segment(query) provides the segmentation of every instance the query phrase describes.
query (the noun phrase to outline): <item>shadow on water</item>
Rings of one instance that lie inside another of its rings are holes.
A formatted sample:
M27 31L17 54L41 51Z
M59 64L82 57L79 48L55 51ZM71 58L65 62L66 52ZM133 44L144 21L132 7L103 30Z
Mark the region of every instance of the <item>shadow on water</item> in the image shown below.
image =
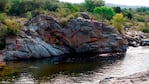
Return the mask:
M72 75L77 77L78 76L82 73L86 74L90 74L95 70L107 64L111 64L118 60L122 60L124 56L113 57L113 56L108 57L104 57L94 56L94 57L86 55L87 54L79 54L81 55L73 56L67 56L59 59L59 57L48 58L39 60L22 61L18 62L8 62L6 67L5 68L0 70L0 81L6 81L13 82L22 76L23 73L23 76L27 75L31 75L31 78L38 81L42 80L46 80L51 79L55 77L60 74L71 76L73 76Z

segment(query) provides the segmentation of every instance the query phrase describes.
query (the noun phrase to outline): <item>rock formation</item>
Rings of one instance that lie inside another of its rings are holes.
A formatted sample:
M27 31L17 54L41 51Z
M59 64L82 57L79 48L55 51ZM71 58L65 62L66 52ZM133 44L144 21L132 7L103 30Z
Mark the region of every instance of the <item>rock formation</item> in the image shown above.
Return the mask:
M84 53L88 52L93 53L99 53L97 54L104 53L112 53L119 52L123 53L126 52L127 48L127 41L125 40L116 33L113 27L110 26L100 22L95 21L91 21L87 19L79 18L71 19L63 28L62 24L52 17L44 15L40 15L29 19L29 20L21 30L19 34L16 38L7 38L6 43L6 48L4 53L3 54L4 59L9 61L10 60L17 60L24 59L39 58L55 56L60 56L65 54L74 53Z

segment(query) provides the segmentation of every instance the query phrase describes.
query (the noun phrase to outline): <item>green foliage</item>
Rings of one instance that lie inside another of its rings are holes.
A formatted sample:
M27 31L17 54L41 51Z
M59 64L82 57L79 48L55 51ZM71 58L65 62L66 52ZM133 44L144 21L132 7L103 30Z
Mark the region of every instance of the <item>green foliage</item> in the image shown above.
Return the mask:
M30 11L26 13L25 14L25 18L31 18L32 17L32 13Z
M7 33L7 26L3 24L1 24L0 29L0 37L5 37Z
M18 15L19 16L29 11L35 10L35 9L39 8L39 3L36 3L32 1L23 1L21 2L13 3L12 7L10 8L9 13L11 15Z
M138 11L136 12L144 12L149 11L149 7L143 7L135 9Z
M42 14L47 14L47 11L40 9L36 9L38 10L34 10L31 12L31 16L35 17L36 16Z
M122 14L116 14L114 17L113 15L112 24L120 34L123 34L124 30L123 26L124 18Z
M73 4L67 3L67 8L72 12L78 12L79 10L79 8Z
M1 12L5 12L9 7L9 0L0 0L0 10Z
M79 12L87 12L87 9L85 5L83 4L85 3L80 3L82 4L75 4L75 5L79 10Z
M4 23L0 25L0 50L4 48L5 46L5 38L9 36L16 36L18 34L19 30L19 26L16 22L16 21L8 19L6 19L1 23Z
M55 0L49 0L51 1L47 1L43 3L43 8L46 10L52 11L56 11L57 9L58 7L59 9L59 2Z
M149 27L145 26L142 28L141 27L141 31L145 33L149 33Z
M111 19L115 14L112 8L111 7L107 7L103 6L101 7L97 7L94 9L94 13L97 14L99 14L101 17L102 21L105 19Z
M113 8L115 13L121 13L122 11L120 7L115 7Z
M10 10L8 12L9 15L21 16L30 11L30 12L36 10L41 10L42 9L43 10L54 11L58 10L56 9L61 7L58 6L61 6L63 3L60 4L58 0L12 0L11 2L12 4Z
M58 8L56 14L56 15L59 19L62 24L65 25L69 20L74 18L78 16L78 13L73 11L68 8Z
M16 36L18 34L19 30L19 26L16 22L16 21L8 19L5 19L3 23L4 23L4 24L0 26L1 32L0 30L0 35L1 37L10 36Z
M128 18L130 20L134 18L134 13L133 15L134 12L131 8L127 9L126 8L122 10L122 15L123 13L124 17Z
M131 20L133 17L133 16L130 12L127 14L127 18Z
M0 13L0 21L5 21L3 20L7 18L7 15L4 13Z
M123 10L122 8L122 13L124 16L128 16L127 15L129 11L129 10L125 8Z
M69 14L65 17L58 17L60 18L60 22L64 25L66 25L68 21L76 17L77 15L78 17L78 13L72 13L74 14Z
M105 4L104 0L85 0L85 6L88 12L93 12L95 7L105 6L103 5Z
M135 14L134 19L139 22L145 22L145 19L144 15Z
M58 8L57 11L57 16L60 17L65 17L70 14L71 14L71 11L67 8Z

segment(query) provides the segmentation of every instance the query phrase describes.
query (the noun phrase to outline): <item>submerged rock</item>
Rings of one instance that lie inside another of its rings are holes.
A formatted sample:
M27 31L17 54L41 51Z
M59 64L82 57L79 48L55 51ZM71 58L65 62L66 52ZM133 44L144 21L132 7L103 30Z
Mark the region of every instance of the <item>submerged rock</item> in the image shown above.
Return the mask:
M39 15L30 19L21 30L17 38L12 39L8 38L7 37L6 44L7 48L5 50L7 51L3 53L3 54L5 58L3 59L8 60L17 60L22 59L39 58L55 56L58 56L71 53L84 53L88 52L95 53L113 53L118 52L125 53L127 49L127 41L125 40L115 32L114 28L103 23L95 21L91 21L87 19L78 19L80 18L73 19L68 22L64 28L62 24L52 17L43 15ZM18 41L17 43L15 42Z

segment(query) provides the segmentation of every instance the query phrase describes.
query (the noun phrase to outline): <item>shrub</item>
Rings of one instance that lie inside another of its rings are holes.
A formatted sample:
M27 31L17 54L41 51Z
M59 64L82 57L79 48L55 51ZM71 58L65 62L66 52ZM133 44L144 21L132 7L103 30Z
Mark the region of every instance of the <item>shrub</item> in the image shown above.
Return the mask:
M36 10L35 10L31 12L31 16L34 17L41 14L47 14L47 11L39 9L38 9Z
M5 37L7 33L7 26L2 24L1 23L0 30L0 38Z
M16 36L18 34L19 30L19 26L16 22L16 21L8 19L5 19L3 23L5 24L1 26L1 36Z
M95 14L99 14L101 17L102 21L104 21L106 19L110 20L115 14L115 13L111 7L101 6L103 7L95 7L94 12Z
M112 23L113 25L120 34L123 34L124 30L123 24L124 20L124 18L122 14L115 14L117 15L113 16Z
M148 27L144 27L140 29L142 30L141 31L145 33L149 33L149 28Z
M34 10L39 8L40 4L29 0L25 0L27 1L24 1L13 3L9 11L8 10L8 14L13 15L17 15L15 16L19 15L18 16L22 15L27 12L30 11Z
M31 18L32 17L32 13L30 12L26 12L28 13L25 13L24 17L25 15L25 18Z
M135 14L135 15L134 19L139 22L145 22L145 19L143 15Z
M88 12L93 12L95 7L99 7L104 6L105 3L104 0L85 0L85 3L84 4Z
M74 18L74 16L73 15L69 15L66 17L62 17L60 20L60 22L63 24L61 25L66 25L68 21Z
M0 21L4 21L5 18L6 20L7 15L4 13L0 13Z
M72 12L78 12L79 10L79 8L75 5L68 3L67 4L67 8Z
M44 4L43 7L45 10L54 11L58 10L56 9L59 8L59 2L55 0L48 0L50 1L46 1L43 3L41 4ZM41 3L41 2L40 1L40 3Z

